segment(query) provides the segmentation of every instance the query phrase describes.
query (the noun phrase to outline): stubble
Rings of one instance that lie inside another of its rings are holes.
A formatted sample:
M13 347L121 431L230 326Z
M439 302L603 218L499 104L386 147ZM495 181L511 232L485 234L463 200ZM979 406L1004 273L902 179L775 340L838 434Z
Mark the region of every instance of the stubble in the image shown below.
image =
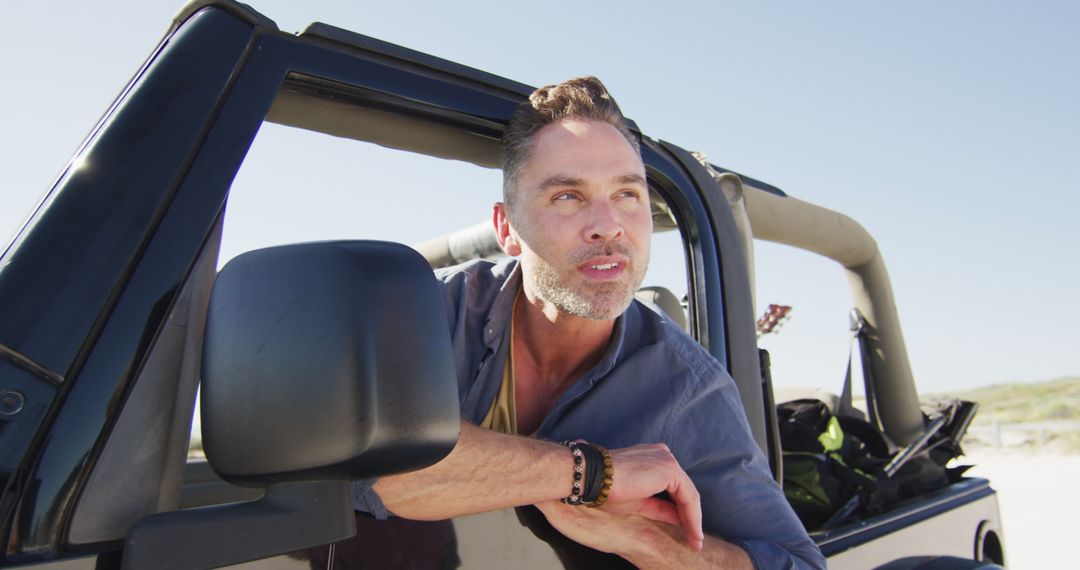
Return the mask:
M627 245L615 242L580 250L570 255L560 265L568 269L564 272L533 252L522 253L523 278L530 280L534 292L542 300L553 305L562 312L579 317L596 320L610 320L616 318L626 310L643 280L648 261L647 253L634 256ZM576 275L576 267L590 259L618 254L630 261L621 278L613 281L589 281Z

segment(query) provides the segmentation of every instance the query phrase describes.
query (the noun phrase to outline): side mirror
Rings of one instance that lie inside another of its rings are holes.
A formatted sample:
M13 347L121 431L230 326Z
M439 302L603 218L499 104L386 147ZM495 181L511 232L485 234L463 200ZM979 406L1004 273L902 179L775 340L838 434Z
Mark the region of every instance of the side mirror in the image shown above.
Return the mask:
M348 481L419 469L438 462L454 448L460 425L454 364L443 302L429 265L418 253L400 244L370 241L313 243L277 247L245 253L229 262L219 274L212 293L204 339L201 394L203 442L209 464L226 482L267 488L266 496L254 502L162 513L145 518L128 530L123 561L124 568L213 567L275 555L347 538L356 533Z
M430 267L420 255L403 245L385 242L337 242L293 245L250 252L233 259L219 274L211 298L204 342L201 401L204 447L209 463L224 480L237 484L255 485L309 479L361 479L421 468L441 460L454 446L460 425L454 364L444 306Z

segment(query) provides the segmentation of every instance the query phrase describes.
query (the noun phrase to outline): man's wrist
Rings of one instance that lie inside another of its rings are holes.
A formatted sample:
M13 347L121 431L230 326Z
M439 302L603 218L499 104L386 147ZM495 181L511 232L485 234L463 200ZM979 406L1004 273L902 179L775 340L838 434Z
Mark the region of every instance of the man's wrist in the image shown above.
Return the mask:
M561 444L566 446L570 452L574 464L569 495L562 499L562 503L577 506L600 507L607 501L613 481L614 469L610 453L602 446L581 441L565 441Z
M548 482L543 488L550 489L552 494L545 500L563 501L573 494L575 481L582 485L584 481L584 471L581 480L575 480L574 475L577 471L577 465L571 448L557 442L551 442L545 441L544 454L539 464L544 466L543 480Z

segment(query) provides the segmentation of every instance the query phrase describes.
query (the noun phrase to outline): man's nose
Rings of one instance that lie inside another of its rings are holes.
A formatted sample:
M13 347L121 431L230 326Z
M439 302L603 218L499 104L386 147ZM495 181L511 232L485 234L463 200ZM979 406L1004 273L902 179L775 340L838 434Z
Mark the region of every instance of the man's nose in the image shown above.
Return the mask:
M586 242L606 242L620 239L623 235L623 229L617 212L611 203L604 202L593 204L589 209L589 223L586 229Z

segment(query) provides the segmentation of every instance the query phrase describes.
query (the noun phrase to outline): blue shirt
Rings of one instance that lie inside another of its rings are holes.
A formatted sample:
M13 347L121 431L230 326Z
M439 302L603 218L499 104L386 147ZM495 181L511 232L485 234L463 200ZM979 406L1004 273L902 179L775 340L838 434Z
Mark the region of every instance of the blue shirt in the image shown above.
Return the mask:
M615 322L613 336L601 360L562 394L540 425L534 436L556 441L581 438L613 449L644 443L666 443L701 493L705 532L744 547L758 569L825 568L824 558L806 533L771 474L765 457L751 436L736 386L726 371L704 348L672 322L636 301ZM454 350L462 418L476 425L483 420L499 389L509 347L509 326L514 300L522 282L517 263L509 259L496 264L479 260L435 272L441 282ZM385 518L386 510L372 490L359 488L358 508Z

